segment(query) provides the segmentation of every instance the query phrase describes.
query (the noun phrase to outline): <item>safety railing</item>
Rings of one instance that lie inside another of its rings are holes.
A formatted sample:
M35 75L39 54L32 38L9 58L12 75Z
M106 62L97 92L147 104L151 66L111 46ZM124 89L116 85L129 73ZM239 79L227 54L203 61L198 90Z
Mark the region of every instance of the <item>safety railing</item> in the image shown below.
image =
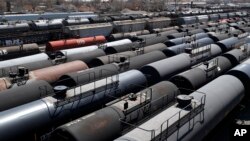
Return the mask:
M139 127L136 125L138 125L147 119L158 113L167 107L171 106L172 105L176 102L176 96L180 94L179 90L177 93L177 91L172 95L166 95L153 100L152 97L152 89L149 88L145 90L148 91L148 96L146 96L147 100L140 102L139 107L135 108L135 110L129 111L129 112L125 110L124 111L125 118L120 120L122 124L121 129L122 127L121 131L125 132L135 127ZM157 105L157 109L154 108L153 105ZM134 126L131 126L132 125Z
M99 71L98 77L95 75L98 75L94 72L91 72L87 74L81 75L76 77L76 84L84 75L84 79L88 78L89 79L85 81L85 83L75 86L67 90L67 92L66 92L68 96L61 98L55 97L56 99L56 101L54 103L55 108L57 108L70 103L78 102L82 99L87 97L92 96L99 92L103 92L107 93L108 90L112 89L113 91L116 90L117 87L119 82L119 75L117 74L107 77L103 78L102 75L103 74L111 70L106 70L104 69ZM60 93L60 91L56 92L52 92L45 86L41 86L39 87L40 91L40 94L41 98L49 96L55 96L59 93Z
M67 93L71 93L71 96L67 97L63 99L56 99L58 100L54 103L55 107L60 107L69 103L70 103L74 102L79 101L84 98L95 95L96 93L103 92L107 93L107 92L115 90L117 88L119 81L119 75L115 75L115 76L106 77L106 78L100 80L94 81L85 85L75 86L77 87L71 88L71 89L67 91ZM100 82L101 84L101 85L99 84Z
M128 126L134 129L138 129L146 133L143 134L149 138L153 141L158 141L167 140L167 138L171 136L174 132L178 131L183 125L188 124L189 130L190 130L194 127L195 121L194 123L194 118L199 115L200 122L202 123L204 120L204 108L206 99L206 95L205 93L196 91L196 93L201 95L199 100L192 100L191 104L190 104L183 108L179 108L179 111L175 113L171 116L169 117L160 124L159 124L158 128L150 129L146 129L141 127L136 124L127 122L123 119L120 119L120 123L121 122L126 126Z

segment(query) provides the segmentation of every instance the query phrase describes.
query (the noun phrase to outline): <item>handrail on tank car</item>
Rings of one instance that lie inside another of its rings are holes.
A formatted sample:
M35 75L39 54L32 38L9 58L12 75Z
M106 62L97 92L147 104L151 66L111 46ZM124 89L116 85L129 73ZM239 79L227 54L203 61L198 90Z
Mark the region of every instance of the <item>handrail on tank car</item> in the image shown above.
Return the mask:
M141 113L140 111L143 110L142 116L144 116L144 119L148 117L150 117L156 113L159 112L167 107L171 106L172 104L176 102L176 98L169 98L173 96L166 95L158 98L152 101L152 89L150 90L151 94L151 98L147 101L145 101L145 104L140 107L141 108L136 109L138 112L138 114L142 114ZM139 127L137 125L143 121L144 120L136 121L138 122L131 124L133 123L129 123L125 121L124 120L124 119L119 119L123 124L122 129L123 130L129 129L135 127ZM149 107L151 107L152 102L153 103L161 103L162 107L161 105L162 108L157 110L151 111ZM126 117L125 119L130 119L128 118L132 118L128 116L130 115L126 115L129 113L124 112L126 113L124 113ZM173 97L177 97L179 93L177 92L175 92ZM146 112L142 109L147 109L150 111L145 113ZM110 105L117 102L116 100L115 102L108 104ZM168 104L163 104L166 103ZM132 124L132 127L131 126Z
M82 87L82 86L86 84L84 84L78 85L71 88L71 91L73 88L74 94L74 95L68 98L61 99L60 101L58 98L56 103L55 101L55 107L60 107L64 105L72 102L79 101L84 98L95 95L98 88L96 86L96 84L98 80L95 80L87 84L93 83L93 89L83 92ZM106 82L105 86L100 87L100 88L104 88L104 90L102 90L102 92L110 90L110 91L113 90L113 92L117 88L119 80L119 75L111 75L113 76L106 77L105 84ZM79 94L76 94L76 89L77 89L80 88L80 90ZM94 74L94 79L96 78L96 74L93 72L89 73L90 74ZM100 70L101 75L102 73L102 71L110 71L108 70ZM109 81L111 81L109 84L108 79L112 79ZM90 94L86 95L87 93L91 93ZM85 74L83 75L88 75L86 74Z
M206 100L206 94L202 92L183 88L178 88L181 89L187 90L191 91L196 92L202 95L199 101L197 101L201 104L196 105L196 103L195 101L192 103L183 108L172 116L164 121L158 129L154 129L150 130L142 128L135 124L129 123L125 121L123 120L125 119L119 119L120 122L127 126L129 126L134 129L136 129L136 128L144 131L148 133L150 133L151 139L152 140L162 139L166 139L171 135L177 130L181 128L185 123L189 122L189 126L192 119L193 119L193 127L195 123L194 122L194 117L199 114L203 114L202 115L202 116L200 115L200 122L203 122L204 120L204 107ZM191 110L190 109L188 114L182 117L181 116L181 112L190 108L190 105L192 108L192 104L194 103L194 105L192 109ZM169 125L169 123L170 119L175 118L173 117L178 116L178 120L176 121L171 125ZM160 131L159 135L156 136L155 134L157 130L161 130ZM167 124L167 126L164 126L164 124ZM189 116L188 117L188 118L185 117ZM166 129L163 128L166 127ZM166 132L165 134L163 133ZM162 99L161 97L160 99Z

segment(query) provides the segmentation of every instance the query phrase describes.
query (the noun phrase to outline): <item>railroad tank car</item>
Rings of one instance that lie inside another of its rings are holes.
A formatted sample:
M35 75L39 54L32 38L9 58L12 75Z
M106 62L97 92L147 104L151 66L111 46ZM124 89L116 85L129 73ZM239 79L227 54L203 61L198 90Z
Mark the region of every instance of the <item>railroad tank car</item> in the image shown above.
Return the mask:
M198 40L206 37L208 37L210 36L206 33L196 33L198 34L194 34L190 37L193 38L194 40Z
M158 43L156 44L155 44L143 47L142 50L143 54L145 54L156 50L160 50L160 51L168 47L164 44L162 43Z
M8 90L2 91L0 93L1 102L0 105L0 110L1 112L18 106L27 103L34 101L49 95L50 94L54 92L52 87L48 82L41 80L35 80L37 81L33 81L30 83L26 83L25 85L21 85L17 87ZM48 91L43 91L46 89ZM10 99L11 96L11 101Z
M103 36L93 36L95 37L91 37L76 39L70 39L54 41L48 42L46 45L46 51L55 51L64 49L75 48L73 47L87 46L95 44L98 44L106 42L106 38Z
M198 24L198 26L196 26L196 28L200 28L204 30L204 28L210 27L214 27L218 24L215 23L215 24L208 22L210 23L206 23Z
M100 46L103 46L105 48L109 47L114 46L124 45L132 43L133 42L129 39L120 39L122 40L118 40L105 43Z
M197 22L202 23L206 23L210 20L209 19L208 15L198 15L197 17L196 15L197 21Z
M170 107L141 125L119 138L114 141L148 141L153 140L164 139L174 141L181 140L185 141L196 140L201 140L224 118L228 115L229 111L232 111L234 107L238 105L243 98L245 93L244 87L241 81L237 78L233 76L229 75L223 75L199 89L188 96L183 96L184 101L185 99L190 100L189 105L189 110L178 103ZM192 119L187 119L192 112ZM181 122L180 127L175 125ZM154 135L151 133L154 132ZM169 129L173 129L170 131Z
M168 39L174 39L183 37L187 36L187 32L181 32L179 33L174 33L170 35L167 36Z
M234 28L235 29L240 29L241 27L245 27L243 25L235 22L234 23L230 23L228 24L229 26Z
M192 48L191 44L188 44L184 43L186 44L181 44L169 47L163 50L163 52L166 56L171 57L181 53L184 53L186 48Z
M79 16L87 18L89 17L93 17L98 16L92 12L69 12L71 13L63 12L58 12L56 13L50 13L34 14L12 14L4 15L0 16L0 20L14 21L27 20L31 20L29 21L34 20L45 19L49 19L66 18L72 16Z
M129 63L129 69L139 69L143 66L147 64L152 63L157 61L162 60L166 58L165 54L161 51L154 51L141 55L130 58Z
M0 63L0 70L1 68L0 75L1 77L9 75L9 72L13 72L12 71L16 72L17 70L17 66L21 66L26 68L30 70L40 69L41 68L48 67L53 65L52 61L47 54L43 53L38 53L40 54L32 55L28 56L19 58L13 59L2 61Z
M187 90L195 90L207 82L216 77L224 73L231 68L237 65L243 60L249 56L248 51L249 53L249 48L248 48L244 50L240 49L234 49L221 55L221 56L215 58L197 67L172 77L170 80L172 82L177 86L180 88L185 88L184 92L187 92Z
M202 64L194 68L187 71L181 73L170 78L170 81L175 84L178 88L184 88L182 89L181 90L182 94L187 94L191 93L199 88L216 77L224 73L234 66L227 57L219 56L207 62L205 63L207 64Z
M198 12L200 13L198 14L206 14L206 10L202 10Z
M248 44L249 46L250 42L250 36L246 37L245 40L246 44Z
M219 15L217 14L210 14L209 16L209 20L212 21L218 21L219 19Z
M243 33L249 33L250 31L250 27L244 27L240 29Z
M228 24L226 23L220 23L218 27L218 29L223 31L224 30L228 30L230 28Z
M75 61L74 61L57 65L49 67L36 70L29 72L29 79L36 80L44 80L50 83L54 83L57 80L63 75L72 72L74 72L82 70L88 69L88 67L84 62L77 60Z
M129 51L130 50L134 50L138 48L143 47L143 45L140 41L136 41L128 44L115 46L106 47L105 49L105 53L108 55L109 54L113 54L121 52Z
M156 28L151 31L154 33L158 33L172 30L175 30L179 28L178 26L170 26L172 27L160 28Z
M91 24L92 23L101 23L112 22L112 19L109 17L105 16L103 17L92 17L88 18Z
M170 76L171 76L185 70L189 68L191 64L191 58L188 54L182 53L184 54L177 55L173 57L168 58L152 63L144 66L139 70L142 72L146 75L149 82L150 83L156 83L162 80L170 78ZM167 66L167 68L165 67L162 66Z
M151 31L156 28L164 28L168 27L171 23L171 19L166 17L160 17L162 18L157 18L149 19L145 20L147 21L147 29L149 29Z
M35 54L40 53L40 51L38 45L35 43L31 43L33 44L25 44L18 46L1 47L0 50L0 60L5 60L21 57Z
M182 37L169 40L164 43L166 46L170 47L175 46L181 44L187 43L187 42L191 41L191 37L189 36L184 36L186 37Z
M88 24L91 22L86 18L70 18L68 19L64 19L63 21L63 25L68 26L77 25Z
M209 22L205 25L207 25L207 27L218 27L219 23L217 22ZM203 29L204 29L204 28L203 27Z
M113 15L115 16L111 16L109 17L113 20L111 21L117 21L126 20L130 20L131 19L130 16L126 15L121 15L117 16Z
M232 12L228 13L228 18L234 18L236 16L235 12Z
M70 15L65 18L66 19L74 19L79 18L77 19L82 18L87 18L88 19L94 17L98 17L98 15L92 16L76 15Z
M33 21L29 24L31 29L35 31L49 30L48 29L48 22L50 21L46 20L35 20L37 21Z
M203 28L203 29L206 33L209 32L210 33L211 32L215 32L219 29L216 27L206 27L208 28Z
M117 74L120 72L121 72L132 69L139 69L144 65L157 61L167 58L166 57L161 51L153 51L148 53L134 57L130 58L130 59L127 65L123 63L116 63L108 64L97 67L90 69L76 72L67 74L62 76L58 81L58 85L65 85L69 87L78 86L76 85L84 84L106 77Z
M168 47L166 45L162 43L157 43L159 44L156 44L144 47L139 48L133 51L127 51L114 54L112 54L104 56L98 57L92 60L89 64L90 67L94 67L107 64L110 63L116 62L118 63L122 61L121 59L126 59L127 60L130 61L131 58L136 56L144 54L157 50L162 50Z
M222 23L224 27L225 24L226 26L229 21L228 19L220 19L219 22L221 25Z
M241 37L239 36L243 33L242 30L235 29L230 31L229 30L229 35L236 37Z
M160 13L159 11L160 16L166 17L170 15L171 15L170 12L165 11L161 11Z
M229 59L232 65L236 66L237 65L248 56L249 48L249 46L246 50L245 48L245 51L243 51L240 49L234 49L230 51L223 54L222 56L223 56Z
M163 81L156 84L133 95L135 98L135 100L129 97L130 96L126 96L121 100L112 102L109 106L90 114L63 125L57 128L52 134L52 140L73 141L96 140L112 140L118 137L121 133L124 128L121 128L125 125L119 120L124 120L127 122L139 121L145 118L147 114L156 112L156 111L165 106L175 99L175 96L179 95L179 91L177 87L173 84L167 81ZM99 120L106 120L105 124L99 128L90 128L94 126L99 126ZM128 106L125 110L124 104L128 102ZM145 109L147 112L139 114L138 115L139 111L145 111ZM146 105L150 105L151 107L146 110ZM100 136L96 136L97 133Z
M90 69L79 71L71 73L66 74L60 77L56 84L59 85L63 85L68 87L72 87L85 84L90 83L94 81L96 81L103 78L118 74L120 72L120 68L118 64L116 63L110 63L112 64L108 64L97 67Z
M139 19L135 19L137 20L133 20L119 21L115 21L113 22L114 26L114 32L118 33L121 32L127 32L140 31L145 29L146 25L146 21L142 19L143 20Z
M193 24L197 23L197 18L194 16L191 16L187 17L181 17L177 19L178 23L181 25L189 24Z
M63 91L58 94L59 96L65 95L65 99L61 100L55 97L51 97L51 96L22 105L2 112L0 114L1 124L0 131L0 140L9 140L13 139L26 135L30 133L34 133L36 129L41 129L46 126L52 126L65 120L74 115L81 114L86 111L93 112L92 109L102 105L115 99L115 97L119 97L132 92L136 92L139 90L138 86L145 86L146 80L145 76L139 71L135 70L130 71L119 74L119 81L116 76L115 76L97 81L96 84L92 83L84 85ZM12 130L12 132L6 131L6 129ZM17 118L21 116L24 118ZM58 88L64 88L63 86ZM81 97L84 95L86 97ZM67 100L68 102L64 101Z
M124 14L130 16L131 19L133 20L146 18L148 17L146 15L138 14Z
M42 80L47 81L47 82L52 84L59 79L62 75L72 72L80 71L81 70L88 69L88 67L84 62L77 60L75 61L74 61L58 65L48 67L28 72L21 68L18 68L18 72L12 72L8 77L0 78L1 82L0 86L0 91L6 90L12 88L13 85L16 84L19 86L20 85L25 85L27 80Z
M54 29L61 29L63 26L63 19L52 19L54 20L49 20L48 25L48 29L51 29L49 30Z
M58 53L66 57L66 61L68 62L76 60L81 60L87 63L88 63L93 59L97 57L104 56L106 55L103 49L97 49L101 46L97 46L95 45L93 46L89 46L76 48L63 50L59 51ZM113 47L121 45L130 43L131 41L127 39L126 39L118 41L110 42L109 42L105 44L101 45L102 46L106 48L106 47ZM55 52L54 54L56 54Z
M119 53L103 56L102 56L92 59L92 61L90 61L89 66L91 67L95 67L103 65L108 64L115 62L120 62L121 60L119 59L123 58L121 59L126 59L122 61L124 61L128 59L131 57L137 56L139 54L135 51L126 51L124 52Z
M178 31L174 29L172 30L170 30L158 33L151 34L145 35L137 36L137 38L142 39L147 39L152 37L156 37L160 35L163 36L165 36L170 35L174 33L178 33Z
M47 19L51 19L66 18L71 16L78 17L83 17L87 18L89 17L93 17L98 16L92 12L70 12L72 13L62 12L55 13L53 12L54 13L49 12L45 12L47 13L39 14L41 16L38 18Z
M219 13L220 20L221 19L227 19L228 18L228 14L226 13Z
M243 62L239 65L232 69L227 72L227 74L232 75L236 77L241 80L245 88L247 98L248 97L250 96L248 95L250 91L250 81L249 83L250 77L250 66L249 59Z
M194 42L194 43L196 46L197 47L201 47L215 43L213 42L215 41L208 37L204 37L206 38L199 39Z
M60 50L62 51L59 51L66 55L67 57L70 56L77 54L82 53L93 51L99 48L98 47L97 45L93 45L91 46L80 47L71 49Z
M182 53L178 55L162 60L143 66L140 70L146 75L150 83L155 83L159 81L159 80L163 80L168 79L179 72L183 71L196 64L208 59L216 56L222 53L222 51L220 47L212 44L208 48L207 46L198 48L196 49L192 49L192 50L189 54L185 53ZM167 68L165 67L162 66L167 66Z
M155 35L155 37L141 39L142 43L143 41L143 46L147 46L152 45L159 43L163 43L169 39L165 36L161 34L157 34L159 35Z
M204 33L204 30L202 29L193 29L195 30L190 30L188 31L188 35L192 35L200 33Z
M236 22L236 23L244 27L247 26L247 22L245 21L240 21Z
M246 11L242 11L240 12L235 12L236 16L243 17L247 16L247 12Z
M104 51L102 50L104 49L93 49L95 50L84 52L86 51L80 51L83 49L79 48L81 49L73 51L70 53L64 51L58 52L62 54L66 57L66 62L70 62L76 60L80 60L88 64L91 60L97 57L98 57L106 55ZM79 51L80 52L75 52L75 51Z
M91 15L70 15L65 18L66 19L72 19L79 18L77 19L82 18L87 18L88 19L94 17L98 17L98 15L92 14L94 15L89 14Z
M68 34L75 37L91 37L95 36L102 35L106 37L110 35L112 33L113 29L113 25L110 23L99 23L97 24L91 24L81 25L67 26L63 28L63 33Z
M155 37L160 34L153 33L153 34L142 35L135 37L138 39L147 39L153 37Z
M38 20L38 14L13 14L15 15L9 14L11 15L2 15L0 18L2 21L5 20L10 21L25 20Z
M111 34L109 38L109 40L112 40L113 41L122 39L127 38L131 39L131 38L141 35L146 35L151 33L147 30L143 30L141 31L129 32L123 33L119 33Z
M239 44L239 39L236 37L230 37L230 38L219 41L216 43L214 43L221 47L222 50L224 51L232 49L233 47L237 45L238 42Z
M200 26L202 25L199 23L195 23L197 24L189 24L185 25L187 24L183 25L179 25L180 28L177 30L180 32L184 32L188 30L192 30L196 29Z
M208 34L210 38L214 40L214 42L216 42L230 38L229 37L229 35L228 34L214 33L209 32L209 34Z
M29 24L27 23L17 23L13 24L6 24L0 25L0 32L1 34L6 33L13 33L22 32L26 32L30 30Z

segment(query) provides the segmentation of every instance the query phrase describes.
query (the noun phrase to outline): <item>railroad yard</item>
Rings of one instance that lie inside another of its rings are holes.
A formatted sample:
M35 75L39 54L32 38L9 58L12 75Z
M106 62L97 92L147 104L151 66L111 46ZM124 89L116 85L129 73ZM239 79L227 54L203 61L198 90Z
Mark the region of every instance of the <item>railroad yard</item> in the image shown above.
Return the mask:
M214 140L219 138L215 132L222 133L221 140L228 140L229 133L218 126L226 127L230 125L250 125L249 105L250 83L250 19L248 11L218 8L214 9L177 13L164 11L145 14L99 14L92 12L61 12L37 14L16 14L0 15L0 141L154 141L187 141Z

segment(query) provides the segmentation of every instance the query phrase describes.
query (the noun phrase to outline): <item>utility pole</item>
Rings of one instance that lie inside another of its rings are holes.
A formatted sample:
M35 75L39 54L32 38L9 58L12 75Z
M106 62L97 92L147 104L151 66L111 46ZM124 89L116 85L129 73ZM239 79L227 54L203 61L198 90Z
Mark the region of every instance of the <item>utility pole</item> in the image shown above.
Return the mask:
M177 0L175 0L175 14L177 11Z
M11 12L11 2L8 0L6 2L6 4L7 12Z

